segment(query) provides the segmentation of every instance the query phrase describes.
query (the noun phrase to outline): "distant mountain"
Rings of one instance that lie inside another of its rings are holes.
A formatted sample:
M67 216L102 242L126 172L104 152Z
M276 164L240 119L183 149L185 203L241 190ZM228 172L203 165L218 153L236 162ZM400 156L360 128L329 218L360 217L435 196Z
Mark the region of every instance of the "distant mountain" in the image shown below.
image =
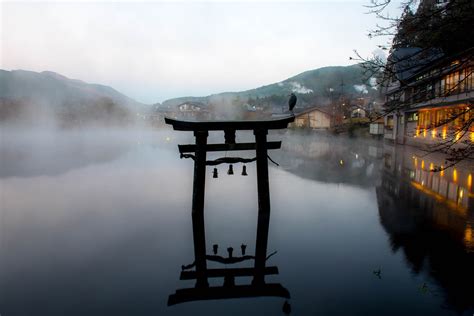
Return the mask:
M309 95L330 97L339 95L342 93L352 95L364 95L376 93L375 78L368 78L363 69L359 64L348 66L335 66L325 67L304 72L283 81L264 86L254 89L237 92L225 92L203 97L183 97L166 100L161 105L165 107L172 107L182 103L191 101L205 103L209 103L213 100L217 101L230 98L238 98L242 100L283 96L287 96L289 93L293 92L301 96Z
M71 79L53 72L45 71L40 73L31 71L17 70L10 71L0 70L0 121L13 120L21 120L26 121L56 118L62 123L73 123L88 121L115 120L123 120L128 119L138 111L146 110L147 106L132 99L107 86L96 84L90 84L79 80Z

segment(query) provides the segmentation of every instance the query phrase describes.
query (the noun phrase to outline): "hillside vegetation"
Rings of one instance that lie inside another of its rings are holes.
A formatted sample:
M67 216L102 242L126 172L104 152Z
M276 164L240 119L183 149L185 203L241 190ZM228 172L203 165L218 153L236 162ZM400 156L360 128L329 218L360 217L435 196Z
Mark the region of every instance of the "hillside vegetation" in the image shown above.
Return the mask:
M0 122L8 122L33 124L38 123L55 122L62 126L71 126L97 122L121 123L132 120L137 110L144 109L143 105L129 98L110 87L96 84L91 84L68 78L53 72L43 72L39 73L30 71L18 70L10 71L0 70Z
M362 67L356 64L349 66L337 66L325 67L304 72L280 82L245 91L235 92L227 92L215 94L203 97L192 97L194 96L176 98L167 100L162 103L162 107L172 107L187 102L200 102L206 104L235 102L235 100L252 104L257 100L262 104L269 104L275 107L285 105L288 95L292 92L296 93L299 98L298 106L307 106L313 103L320 103L327 99L338 97L342 94L347 95L368 95L376 94L375 83L375 78L367 78Z

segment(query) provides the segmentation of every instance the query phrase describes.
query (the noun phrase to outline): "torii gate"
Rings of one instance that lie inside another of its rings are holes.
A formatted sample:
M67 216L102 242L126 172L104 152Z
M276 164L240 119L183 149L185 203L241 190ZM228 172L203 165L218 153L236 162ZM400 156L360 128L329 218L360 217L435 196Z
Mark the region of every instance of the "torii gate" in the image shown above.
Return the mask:
M287 116L279 119L243 121L188 121L165 118L166 123L172 125L174 130L194 132L196 144L178 145L181 158L192 158L194 162L194 171L192 209L192 220L195 262L188 266L183 266L180 279L196 279L195 288L181 289L169 297L168 306L188 301L210 299L262 296L276 296L290 298L289 291L280 284L265 284L265 275L278 273L278 267L266 267L268 237L270 213L270 202L268 168L268 150L281 148L281 141L275 142L267 142L268 129L284 129L294 120L294 116ZM258 203L258 219L255 256L233 257L231 248L227 258L215 255L206 255L206 244L204 222L204 206L206 165L215 165L223 163L245 162L256 161L257 171ZM230 151L243 151L245 150L255 150L257 156L253 159L245 159L232 157L222 158L211 161L206 161L207 152ZM207 260L224 263L233 263L240 262L254 258L254 268L216 269L207 269ZM255 143L235 143L236 131L253 130L255 137ZM217 144L207 144L208 131L224 131L225 143ZM240 276L253 276L252 284L235 286L234 278ZM209 287L208 277L224 277L224 285L220 287ZM183 271L194 266L196 271Z

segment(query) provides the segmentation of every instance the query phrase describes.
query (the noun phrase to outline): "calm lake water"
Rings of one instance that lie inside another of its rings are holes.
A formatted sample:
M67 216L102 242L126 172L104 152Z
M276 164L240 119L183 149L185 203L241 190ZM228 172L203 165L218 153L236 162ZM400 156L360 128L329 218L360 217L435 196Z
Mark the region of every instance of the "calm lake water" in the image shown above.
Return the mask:
M179 289L194 287L194 280L180 280L181 267L194 261L191 213L193 162L189 159L180 159L176 144L193 143L192 134L168 130L156 131L21 132L3 130L0 138L0 312L2 316L25 315L283 315L284 298L266 297L197 301L167 306L168 297ZM412 148L395 148L382 142L332 137L318 133L292 133L270 134L271 139L283 139L283 148L269 154L280 166L270 165L271 213L267 253L278 252L267 260L267 265L278 266L279 274L265 277L268 282L279 283L289 291L292 315L474 315L474 238L473 161L467 161L442 173L429 173L430 166L443 164L443 157L423 155ZM241 176L241 164L234 165L234 176L227 175L227 166L218 166L219 178L213 179L211 167L207 168L205 211L207 253L211 253L213 244L219 244L219 255L226 256L226 247L234 247L235 256L240 256L240 244L247 244L247 254L254 254L257 222L256 166L251 162L247 167L248 177ZM223 135L210 135L210 142L221 141ZM250 283L251 277L236 279L237 284ZM209 267L230 267L210 261ZM222 279L212 279L211 285L222 285ZM253 137L247 134L237 136L237 141ZM240 263L239 267L253 266L251 261ZM238 153L245 157L252 157L253 153Z

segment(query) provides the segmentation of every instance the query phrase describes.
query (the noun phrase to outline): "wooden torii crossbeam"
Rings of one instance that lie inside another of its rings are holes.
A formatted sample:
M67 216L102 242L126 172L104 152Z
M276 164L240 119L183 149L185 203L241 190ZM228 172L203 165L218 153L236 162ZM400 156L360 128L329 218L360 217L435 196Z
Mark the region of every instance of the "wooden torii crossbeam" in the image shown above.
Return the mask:
M169 296L168 305L172 305L187 301L211 299L260 296L277 296L289 298L289 292L280 284L265 284L265 274L278 274L278 267L266 267L268 237L270 213L270 200L268 170L268 150L281 148L281 142L267 142L268 129L284 129L294 120L294 116L287 116L279 119L240 121L186 121L169 118L165 118L166 123L172 125L174 130L194 132L195 144L178 145L179 150L182 158L192 158L194 162L194 172L192 206L192 216L194 251L195 260L191 267L195 267L195 271L182 271L180 279L196 279L195 288L177 290L175 294ZM207 152L230 151L242 151L244 150L256 150L256 159L257 172L258 204L258 219L255 256L232 257L230 253L228 258L206 255L206 244L204 222L204 206L206 165L214 165L222 163L232 163L228 160L206 161ZM249 259L254 259L254 268L212 269L207 269L207 260L225 263L241 262ZM255 143L235 143L236 131L253 130L255 137ZM215 144L208 144L207 139L210 131L224 131L225 143ZM252 284L248 285L234 285L234 278L240 276L253 276ZM209 287L208 278L224 277L224 287Z

